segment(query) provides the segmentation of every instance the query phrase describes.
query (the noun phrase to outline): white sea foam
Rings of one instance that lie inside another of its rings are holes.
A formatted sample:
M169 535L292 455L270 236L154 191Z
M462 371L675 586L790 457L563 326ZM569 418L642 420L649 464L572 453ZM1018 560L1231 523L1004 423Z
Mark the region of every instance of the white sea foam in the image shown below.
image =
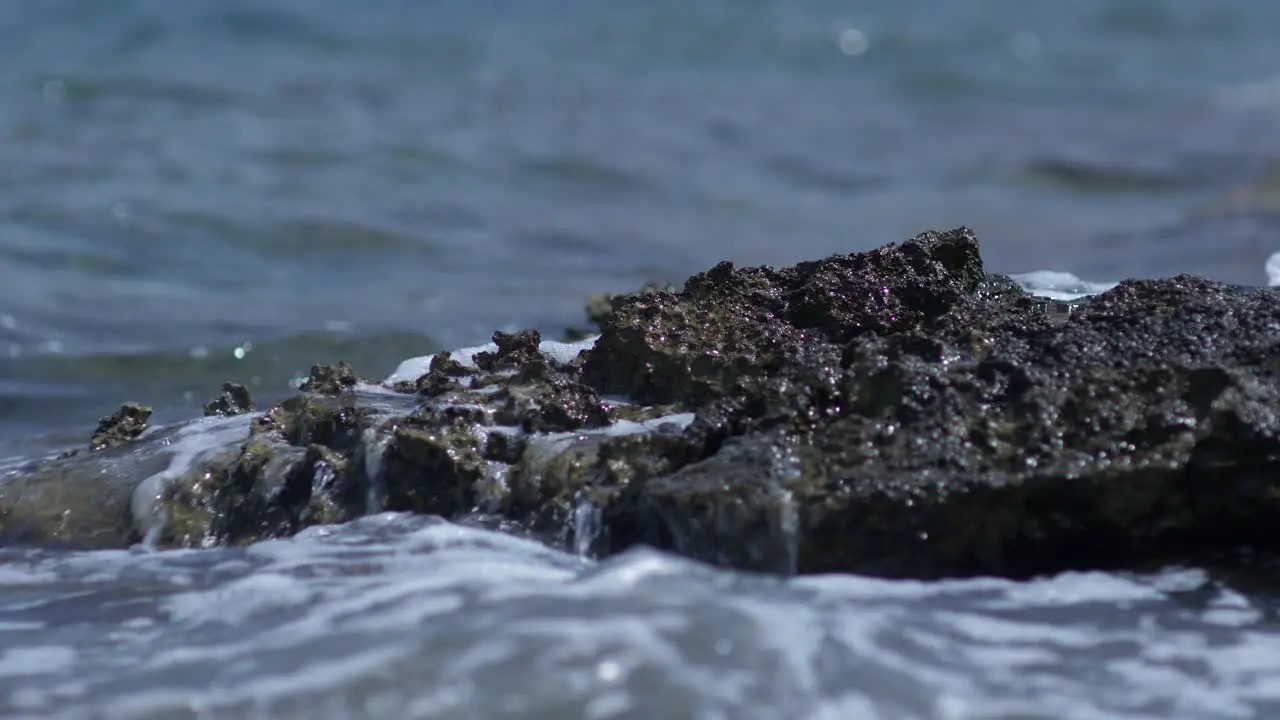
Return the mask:
M550 359L557 363L566 364L572 361L583 351L592 348L598 336L592 336L582 340L568 343L555 341L544 341L540 343L539 350ZM432 356L421 356L404 360L384 382L389 385L404 381L412 382L428 372L431 366ZM465 367L476 368L474 356L482 352L497 352L497 346L494 342L488 344L454 350L449 353L452 359Z
M144 546L150 546L168 521L158 501L169 484L218 452L231 448L247 439L250 423L262 412L235 416L202 418L179 425L149 429L144 437L151 442L141 447L169 456L168 465L162 470L142 480L134 490L131 501L131 511L136 528L144 538ZM650 431L662 425L686 426L694 419L691 413L679 413L642 422L618 421L604 428L543 435L541 441L549 449L562 449L579 438L597 434L616 435ZM366 472L370 480L366 502L370 511L379 511L381 498L380 469L390 437L377 435L371 428L364 434ZM540 343L540 351L557 363L568 363L594 344L597 336L571 343L548 341ZM374 410L384 415L394 410L392 398L403 397L380 386L362 383L357 389ZM386 386L402 380L413 380L430 369L431 355L405 360L387 380ZM497 351L496 343L460 349L450 353L453 358L464 365L474 367L476 353ZM478 428L478 432L505 432L509 434L523 434L518 428L489 427Z
M1011 275L1012 279L1030 294L1055 300L1070 301L1105 292L1115 287L1117 283L1103 283L1086 281L1071 273L1058 271L1035 271L1026 273Z
M1280 251L1269 256L1265 265L1265 272L1267 277L1268 285L1273 287L1280 286Z
M1010 276L1030 294L1055 300L1070 301L1105 292L1115 287L1117 283L1103 283L1084 280L1069 272L1053 271L1035 271ZM1264 265L1264 270L1268 286L1273 287L1280 286L1280 251L1269 255Z

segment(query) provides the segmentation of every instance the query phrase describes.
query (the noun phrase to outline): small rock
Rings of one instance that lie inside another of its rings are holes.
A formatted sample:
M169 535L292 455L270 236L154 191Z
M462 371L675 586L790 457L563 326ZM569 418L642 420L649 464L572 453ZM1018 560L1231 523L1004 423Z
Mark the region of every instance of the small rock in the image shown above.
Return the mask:
M359 379L349 365L340 360L337 365L319 364L312 366L308 378L300 385L300 390L307 392L313 392L326 395L337 395L358 383Z
M495 332L491 339L497 346L496 352L483 352L475 354L475 362L481 370L488 372L504 369L513 369L522 368L527 372L531 364L545 366L546 362L540 351L541 336L537 330L525 330L515 333Z
M237 383L225 382L218 396L204 405L203 411L205 416L232 416L252 412L255 407L248 389L243 385Z
M153 409L134 402L126 402L112 414L101 418L90 443L90 450L97 451L119 445L138 437L147 429L149 420Z

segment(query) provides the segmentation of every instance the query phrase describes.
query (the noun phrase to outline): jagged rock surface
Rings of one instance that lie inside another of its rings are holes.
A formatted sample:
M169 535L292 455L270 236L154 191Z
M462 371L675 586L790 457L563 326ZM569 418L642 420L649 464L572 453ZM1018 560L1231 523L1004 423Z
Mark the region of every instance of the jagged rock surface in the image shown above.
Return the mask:
M961 229L778 270L721 265L690 278L681 290L657 289L612 299L594 346L575 358L552 357L535 331L494 335L494 349L464 358L442 352L419 377L382 387L358 382L350 367L317 367L300 395L254 418L245 442L208 453L190 471L161 483L162 545L209 545L291 534L306 525L341 521L378 509L431 513L519 529L568 548L602 557L642 543L737 568L789 573L842 571L921 577L992 574L1016 577L1073 568L1141 566L1238 548L1278 549L1269 528L1280 518L1280 394L1280 295L1189 277L1128 282L1069 309L1027 295L1006 277L985 273L973 233ZM0 534L36 542L49 535L47 505L22 499L39 496L34 478L79 468L79 458L52 461L0 484ZM136 536L96 532L99 545L137 540Z

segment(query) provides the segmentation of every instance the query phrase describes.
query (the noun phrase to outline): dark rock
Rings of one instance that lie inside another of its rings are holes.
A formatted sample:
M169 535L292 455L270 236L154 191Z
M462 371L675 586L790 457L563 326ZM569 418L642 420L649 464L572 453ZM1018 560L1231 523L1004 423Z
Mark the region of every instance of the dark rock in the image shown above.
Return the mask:
M355 386L359 381L353 370L347 363L341 361L336 365L318 364L312 366L309 375L300 386L300 390L327 395L337 395Z
M300 447L283 445L257 437L237 451L225 451L166 487L160 503L168 519L157 543L170 547L206 547L253 542L261 539L291 535L306 526L351 520L358 515L350 510L353 505L352 489L363 479L350 476L359 473L359 467L331 449L318 445Z
M101 418L90 442L90 450L96 451L126 443L138 437L147 429L149 419L152 413L152 408L140 405L134 402L123 403L113 414Z
M80 548L125 547L137 539L129 504L140 479L163 468L163 461L157 462L126 444L91 452L64 455L54 460L31 462L0 478L0 545L35 545ZM137 444L149 444L144 439Z
M428 397L435 397L459 388L458 379L472 377L480 372L476 369L464 365L452 358L450 352L440 352L432 358L429 371L412 382L398 383L394 388L397 392L410 393L416 392Z
M302 394L286 400L273 407L254 421L251 430L252 435L267 434L279 441L300 447L317 444L339 450L351 450L359 440L367 424L368 412L350 400L343 400L318 394Z
M222 385L221 393L214 399L205 404L203 410L205 416L230 416L248 413L253 411L255 407L248 389L244 386L237 383L227 382Z
M540 333L535 330L527 330L516 333L495 332L491 339L497 347L496 351L476 353L475 363L482 371L491 372L502 370L520 370L532 377L545 376L547 363L538 348L541 341Z
M735 383L744 378L774 374L799 361L811 337L842 345L865 334L884 335L925 327L974 294L984 277L975 239L967 230L944 234L927 233L901 247L891 246L867 253L834 257L778 271L768 268L736 269L728 262L690 278L681 294L661 293L633 296L617 303L584 367L584 379L604 393L626 395L642 403L681 403L690 408L735 391Z
M477 484L484 476L484 463L474 434L466 424L461 422L432 428L422 428L406 425L397 429L386 452L386 506L388 510L436 514L451 517L471 510L475 505Z
M610 407L600 399L593 387L559 377L550 379L523 392L509 389L501 391L494 397L502 403L497 410L494 421L499 424L522 428L525 432L561 432L589 428L599 428L609 425L612 419Z
M594 295L587 300L584 309L590 327L586 328L573 326L565 329L564 336L571 341L582 340L594 334L598 334L613 313L615 300L627 296L607 293ZM638 290L638 294L667 293L675 293L678 289L666 283L656 282L647 282Z
M430 513L465 522L484 515L568 549L603 557L642 543L718 564L776 573L850 572L919 577L985 574L1020 577L1069 569L1139 567L1237 550L1280 553L1271 527L1280 520L1280 294L1188 277L1127 282L1094 298L1064 303L1028 296L1007 277L985 273L972 232L929 232L904 243L775 270L722 264L689 279L685 286L611 298L595 346L571 363L555 362L534 331L494 334L494 348L470 359L438 354L427 373L375 398L362 395L349 371L314 371L304 392L255 419L246 444L211 456L167 487L164 544L207 545L289 534L310 523L338 521L379 509ZM0 531L19 526L28 538L64 537L49 502L86 507L69 478L88 472L92 461L73 457L0 485ZM37 475L58 492L39 493Z

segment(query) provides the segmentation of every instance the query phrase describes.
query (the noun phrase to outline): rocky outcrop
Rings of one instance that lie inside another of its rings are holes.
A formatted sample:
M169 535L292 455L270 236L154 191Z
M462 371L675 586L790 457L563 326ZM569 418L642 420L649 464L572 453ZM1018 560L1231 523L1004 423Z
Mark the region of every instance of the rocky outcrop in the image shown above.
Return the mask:
M205 416L232 416L252 412L255 406L248 390L243 384L227 382L222 385L221 393L216 398L204 404L203 411Z
M722 565L781 573L850 572L920 577L990 574L1019 577L1065 569L1140 566L1240 548L1276 549L1269 527L1280 518L1280 295L1189 277L1125 282L1101 295L1067 304L1030 297L1006 277L985 273L975 237L961 230L925 233L904 243L779 269L718 266L689 279L681 290L657 288L610 299L608 309L597 308L599 339L574 345L544 343L535 331L496 334L490 347L408 364L386 383L360 382L347 366L315 368L299 395L248 420L231 442L210 443L150 474L131 502L133 522L75 528L83 542L121 545L146 535L163 546L239 543L383 510L436 514L526 532L566 548L601 557L643 543ZM43 462L0 482L0 536L28 542L68 538L51 509L95 484L94 455Z
M122 444L138 437L147 429L152 409L133 402L126 402L113 413L100 419L98 426L90 442L90 450L97 451Z

